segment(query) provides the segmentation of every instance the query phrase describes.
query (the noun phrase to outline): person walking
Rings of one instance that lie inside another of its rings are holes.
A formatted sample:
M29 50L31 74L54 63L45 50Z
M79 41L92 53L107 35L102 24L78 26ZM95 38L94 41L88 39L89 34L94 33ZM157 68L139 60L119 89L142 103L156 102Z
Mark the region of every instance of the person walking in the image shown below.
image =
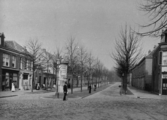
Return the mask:
M96 83L94 86L94 91L96 91Z
M13 82L12 83L12 87L11 91L14 92L15 92L15 86Z
M91 83L88 88L89 90L89 94L91 94Z
M63 101L65 101L67 96L68 90L67 86L67 82L66 81L63 87L63 90L64 94Z

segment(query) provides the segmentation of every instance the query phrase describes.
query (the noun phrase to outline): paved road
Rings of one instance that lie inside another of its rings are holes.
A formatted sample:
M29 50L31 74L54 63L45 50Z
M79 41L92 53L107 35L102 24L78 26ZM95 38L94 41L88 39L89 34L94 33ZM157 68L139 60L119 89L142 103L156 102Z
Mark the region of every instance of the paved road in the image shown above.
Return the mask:
M27 99L0 99L0 120L38 120L36 119L45 120L100 120L166 120L167 116L167 103L166 99L162 99L142 98L138 99L135 95L124 95L120 96L119 93L119 89L118 84L120 83L115 83L108 88L98 93L96 93L90 96L83 99L71 99L67 101L58 101L54 99Z

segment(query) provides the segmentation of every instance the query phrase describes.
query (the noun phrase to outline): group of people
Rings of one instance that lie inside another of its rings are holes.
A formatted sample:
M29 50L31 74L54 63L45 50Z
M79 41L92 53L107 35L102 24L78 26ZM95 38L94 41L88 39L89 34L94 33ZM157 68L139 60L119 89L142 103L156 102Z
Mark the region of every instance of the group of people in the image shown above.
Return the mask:
M92 86L90 83L88 87L89 93L90 94L91 94ZM96 91L97 86L95 84L94 87L94 91Z
M66 81L63 87L64 96L63 97L63 101L67 100L68 88L67 83ZM91 94L92 89L92 85L90 83L88 87L89 94ZM94 85L94 91L96 91L97 87L97 85Z

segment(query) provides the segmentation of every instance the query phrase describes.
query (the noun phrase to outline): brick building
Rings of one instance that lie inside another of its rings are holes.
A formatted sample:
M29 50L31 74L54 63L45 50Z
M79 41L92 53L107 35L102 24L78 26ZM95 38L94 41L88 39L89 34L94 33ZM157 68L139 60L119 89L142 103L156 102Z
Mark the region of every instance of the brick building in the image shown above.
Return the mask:
M158 46L153 48L155 49L147 56L142 59L139 63L139 64L134 67L131 72L132 72L132 86L136 87L136 88L148 90L153 92L154 93L161 95L167 95L167 30L163 32L161 36L161 41L158 45Z
M152 52L148 52L150 53L142 59L131 71L131 85L137 88L144 90L151 90L151 86L152 72Z
M32 65L31 58L25 48L24 48L17 43L13 41L5 41L5 37L3 33L0 33L0 91L10 90L12 82L13 82L17 90L18 89L22 89L20 90L26 89L30 89L31 85L32 75Z
M166 95L167 95L167 31L164 31L161 36L161 41L156 49L153 53L153 67L152 74L153 72L152 79L152 87L153 92L154 92L161 95L161 94Z

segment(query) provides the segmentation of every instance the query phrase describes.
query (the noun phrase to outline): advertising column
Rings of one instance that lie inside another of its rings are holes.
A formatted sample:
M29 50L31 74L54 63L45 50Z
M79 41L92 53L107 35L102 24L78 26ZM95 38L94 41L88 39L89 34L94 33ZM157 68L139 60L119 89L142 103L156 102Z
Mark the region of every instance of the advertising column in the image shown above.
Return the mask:
M58 86L59 93L63 93L63 86L67 80L67 64L65 63L61 63L59 66L59 79L58 84L59 88Z

